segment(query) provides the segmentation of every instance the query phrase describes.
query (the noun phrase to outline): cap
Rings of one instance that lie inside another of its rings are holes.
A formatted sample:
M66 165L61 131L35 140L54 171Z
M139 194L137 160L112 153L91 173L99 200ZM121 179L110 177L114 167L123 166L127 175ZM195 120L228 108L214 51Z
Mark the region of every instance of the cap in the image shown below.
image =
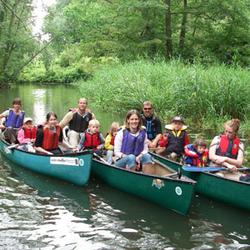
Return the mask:
M182 117L180 116L176 116L170 121L172 122L176 122L174 121L180 122L184 124L184 121Z
M33 121L31 117L26 117L25 119L24 117L24 121L23 124L27 123L29 121L33 122L31 121Z

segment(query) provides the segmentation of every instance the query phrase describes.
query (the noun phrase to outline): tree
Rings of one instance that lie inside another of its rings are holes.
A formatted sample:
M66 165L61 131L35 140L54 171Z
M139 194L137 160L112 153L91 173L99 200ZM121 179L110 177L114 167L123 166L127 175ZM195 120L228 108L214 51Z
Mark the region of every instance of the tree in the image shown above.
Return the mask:
M16 80L20 72L18 70L28 55L30 55L34 49L34 39L32 38L30 25L32 8L31 6L32 0L12 0L8 1L0 0L1 15L0 22L1 22L0 31L0 86L6 86L7 82L14 80Z

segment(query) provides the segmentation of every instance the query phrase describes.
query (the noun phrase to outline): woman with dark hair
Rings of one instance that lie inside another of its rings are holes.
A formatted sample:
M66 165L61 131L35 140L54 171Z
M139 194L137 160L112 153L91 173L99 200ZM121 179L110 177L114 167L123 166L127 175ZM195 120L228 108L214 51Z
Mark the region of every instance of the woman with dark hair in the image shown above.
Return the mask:
M1 123L0 125L0 129L3 131L4 139L10 143L16 143L17 139L17 135L18 129L22 127L24 119L25 113L25 112L21 110L22 105L21 102L20 98L15 98L12 103L12 107L0 114L0 121L3 117L5 120L2 125Z
M57 146L59 146L59 142L62 142L63 138L62 131L61 127L58 125L57 116L54 112L49 112L46 117L46 121L45 125L38 128L36 137L35 146L36 151L45 154L51 155L56 154L60 154L61 152L60 148Z
M141 165L143 169L147 165L151 165L153 162L151 157L148 153L147 135L145 128L142 127L142 121L140 113L136 110L130 110L127 114L125 120L125 126L120 130L118 132L115 138L114 148L114 152L116 159L115 165L119 167L131 169L136 169L134 168L140 169Z
M240 125L240 121L237 119L233 119L228 121L224 124L224 134L217 136L212 140L209 151L209 158L212 162L212 165L220 165L228 168L232 170L232 171L236 171L238 167L241 167L243 163L244 157L244 146L237 135Z

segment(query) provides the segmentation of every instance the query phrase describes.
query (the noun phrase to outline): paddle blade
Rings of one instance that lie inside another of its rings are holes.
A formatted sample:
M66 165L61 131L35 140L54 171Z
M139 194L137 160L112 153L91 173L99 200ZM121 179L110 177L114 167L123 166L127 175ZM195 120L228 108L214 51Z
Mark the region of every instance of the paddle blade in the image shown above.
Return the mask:
M213 172L225 170L225 168L221 167L204 167L188 166L183 166L182 169L189 172Z

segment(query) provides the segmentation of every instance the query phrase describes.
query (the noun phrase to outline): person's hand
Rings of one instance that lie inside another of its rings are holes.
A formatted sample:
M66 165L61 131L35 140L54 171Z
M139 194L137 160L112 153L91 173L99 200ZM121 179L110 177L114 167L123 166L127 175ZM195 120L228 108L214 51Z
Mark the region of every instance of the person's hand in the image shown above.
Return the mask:
M6 127L4 125L0 124L0 129L4 129Z
M228 163L224 163L224 166L228 168L231 172L236 172L237 171L237 167L234 165Z
M53 153L48 151L47 150L47 155L53 155Z
M79 152L78 148L74 147L76 148L72 148L72 151L75 152Z
M138 155L136 158L136 161L139 165L140 163L141 155Z
M147 140L148 147L151 148L155 147L155 145L153 144L154 143L149 140Z

